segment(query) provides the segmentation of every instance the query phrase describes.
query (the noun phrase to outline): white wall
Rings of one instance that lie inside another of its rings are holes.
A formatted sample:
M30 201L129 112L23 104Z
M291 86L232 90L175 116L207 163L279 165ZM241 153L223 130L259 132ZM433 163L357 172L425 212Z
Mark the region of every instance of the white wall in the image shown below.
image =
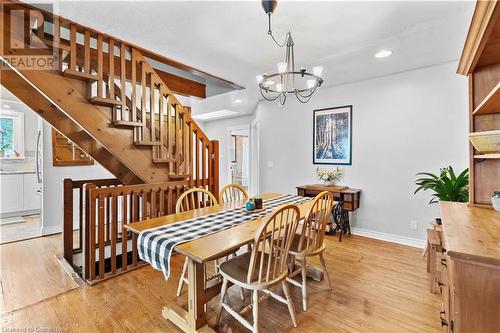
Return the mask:
M227 139L227 129L244 125L249 126L251 122L251 115L247 116L244 116L218 120L203 123L201 126L203 130L210 140L219 140L219 182L221 187L231 182L228 176L228 168Z
M63 203L63 179L70 178L76 180L87 179L116 178L103 167L97 163L90 166L76 166L54 167L52 163L52 146L51 125L44 121L43 132L43 208L42 212L43 216L43 224L42 233L43 235L62 232ZM78 218L78 200L74 200L74 217L75 223Z
M353 104L353 141L352 166L341 166L345 174L340 183L362 189L361 206L353 220L353 227L423 240L428 223L439 214L437 206L428 207L429 194L413 195L415 174L422 171L438 172L440 167L450 165L462 171L468 163L467 118L467 79L455 73L457 63L449 63L394 75L326 89L319 89L308 104L302 104L289 97L284 108L280 109L276 103L262 101L257 109L260 129L260 193L274 191L289 193L296 193L295 187L303 184L318 183L315 174L316 165L312 164L312 111L316 109ZM409 229L411 219L418 222L418 231Z

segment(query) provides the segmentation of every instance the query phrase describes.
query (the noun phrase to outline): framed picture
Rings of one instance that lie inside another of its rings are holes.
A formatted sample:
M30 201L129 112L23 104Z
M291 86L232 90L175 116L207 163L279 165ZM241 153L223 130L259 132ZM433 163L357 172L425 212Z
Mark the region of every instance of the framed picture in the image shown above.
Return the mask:
M352 165L352 105L316 110L313 111L313 164Z

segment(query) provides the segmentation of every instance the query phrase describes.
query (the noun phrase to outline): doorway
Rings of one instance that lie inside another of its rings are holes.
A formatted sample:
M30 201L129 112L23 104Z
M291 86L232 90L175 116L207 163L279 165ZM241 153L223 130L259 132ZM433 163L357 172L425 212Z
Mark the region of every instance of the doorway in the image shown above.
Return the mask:
M0 244L42 236L42 187L43 183L42 174L42 139L43 121L41 117L35 113L6 89L1 89L0 100L0 227Z
M251 193L250 174L250 133L249 126L240 126L238 127L228 128L227 177L228 183L231 183L241 185L247 192Z

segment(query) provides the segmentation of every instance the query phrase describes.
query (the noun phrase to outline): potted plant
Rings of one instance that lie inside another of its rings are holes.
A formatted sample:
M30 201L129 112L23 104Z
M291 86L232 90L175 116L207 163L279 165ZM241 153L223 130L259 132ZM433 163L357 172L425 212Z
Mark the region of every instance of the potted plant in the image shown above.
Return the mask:
M469 172L468 167L457 176L451 166L440 169L440 175L435 175L431 173L418 173L417 176L422 176L415 181L417 188L414 193L415 194L421 191L425 191L429 190L433 191L429 205L441 201L468 202L469 198ZM440 218L435 220L440 224Z

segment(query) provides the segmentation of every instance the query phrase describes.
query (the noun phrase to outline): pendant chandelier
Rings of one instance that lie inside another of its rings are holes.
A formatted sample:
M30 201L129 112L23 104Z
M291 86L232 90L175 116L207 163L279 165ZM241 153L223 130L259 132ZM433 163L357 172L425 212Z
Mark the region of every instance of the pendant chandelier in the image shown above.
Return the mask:
M321 76L323 69L321 66L312 67L313 73L307 72L306 68L301 66L300 70L295 70L294 53L294 42L290 31L288 32L284 43L280 44L275 38L272 33L271 24L271 16L277 5L277 1L273 0L262 0L262 6L268 17L269 26L268 27L268 33L279 47L286 47L285 60L277 64L278 72L270 74L265 73L257 76L257 82L260 89L260 92L264 99L271 101L278 100L281 107L285 104L287 96L293 94L302 103L306 103L309 101L316 90L324 82Z

